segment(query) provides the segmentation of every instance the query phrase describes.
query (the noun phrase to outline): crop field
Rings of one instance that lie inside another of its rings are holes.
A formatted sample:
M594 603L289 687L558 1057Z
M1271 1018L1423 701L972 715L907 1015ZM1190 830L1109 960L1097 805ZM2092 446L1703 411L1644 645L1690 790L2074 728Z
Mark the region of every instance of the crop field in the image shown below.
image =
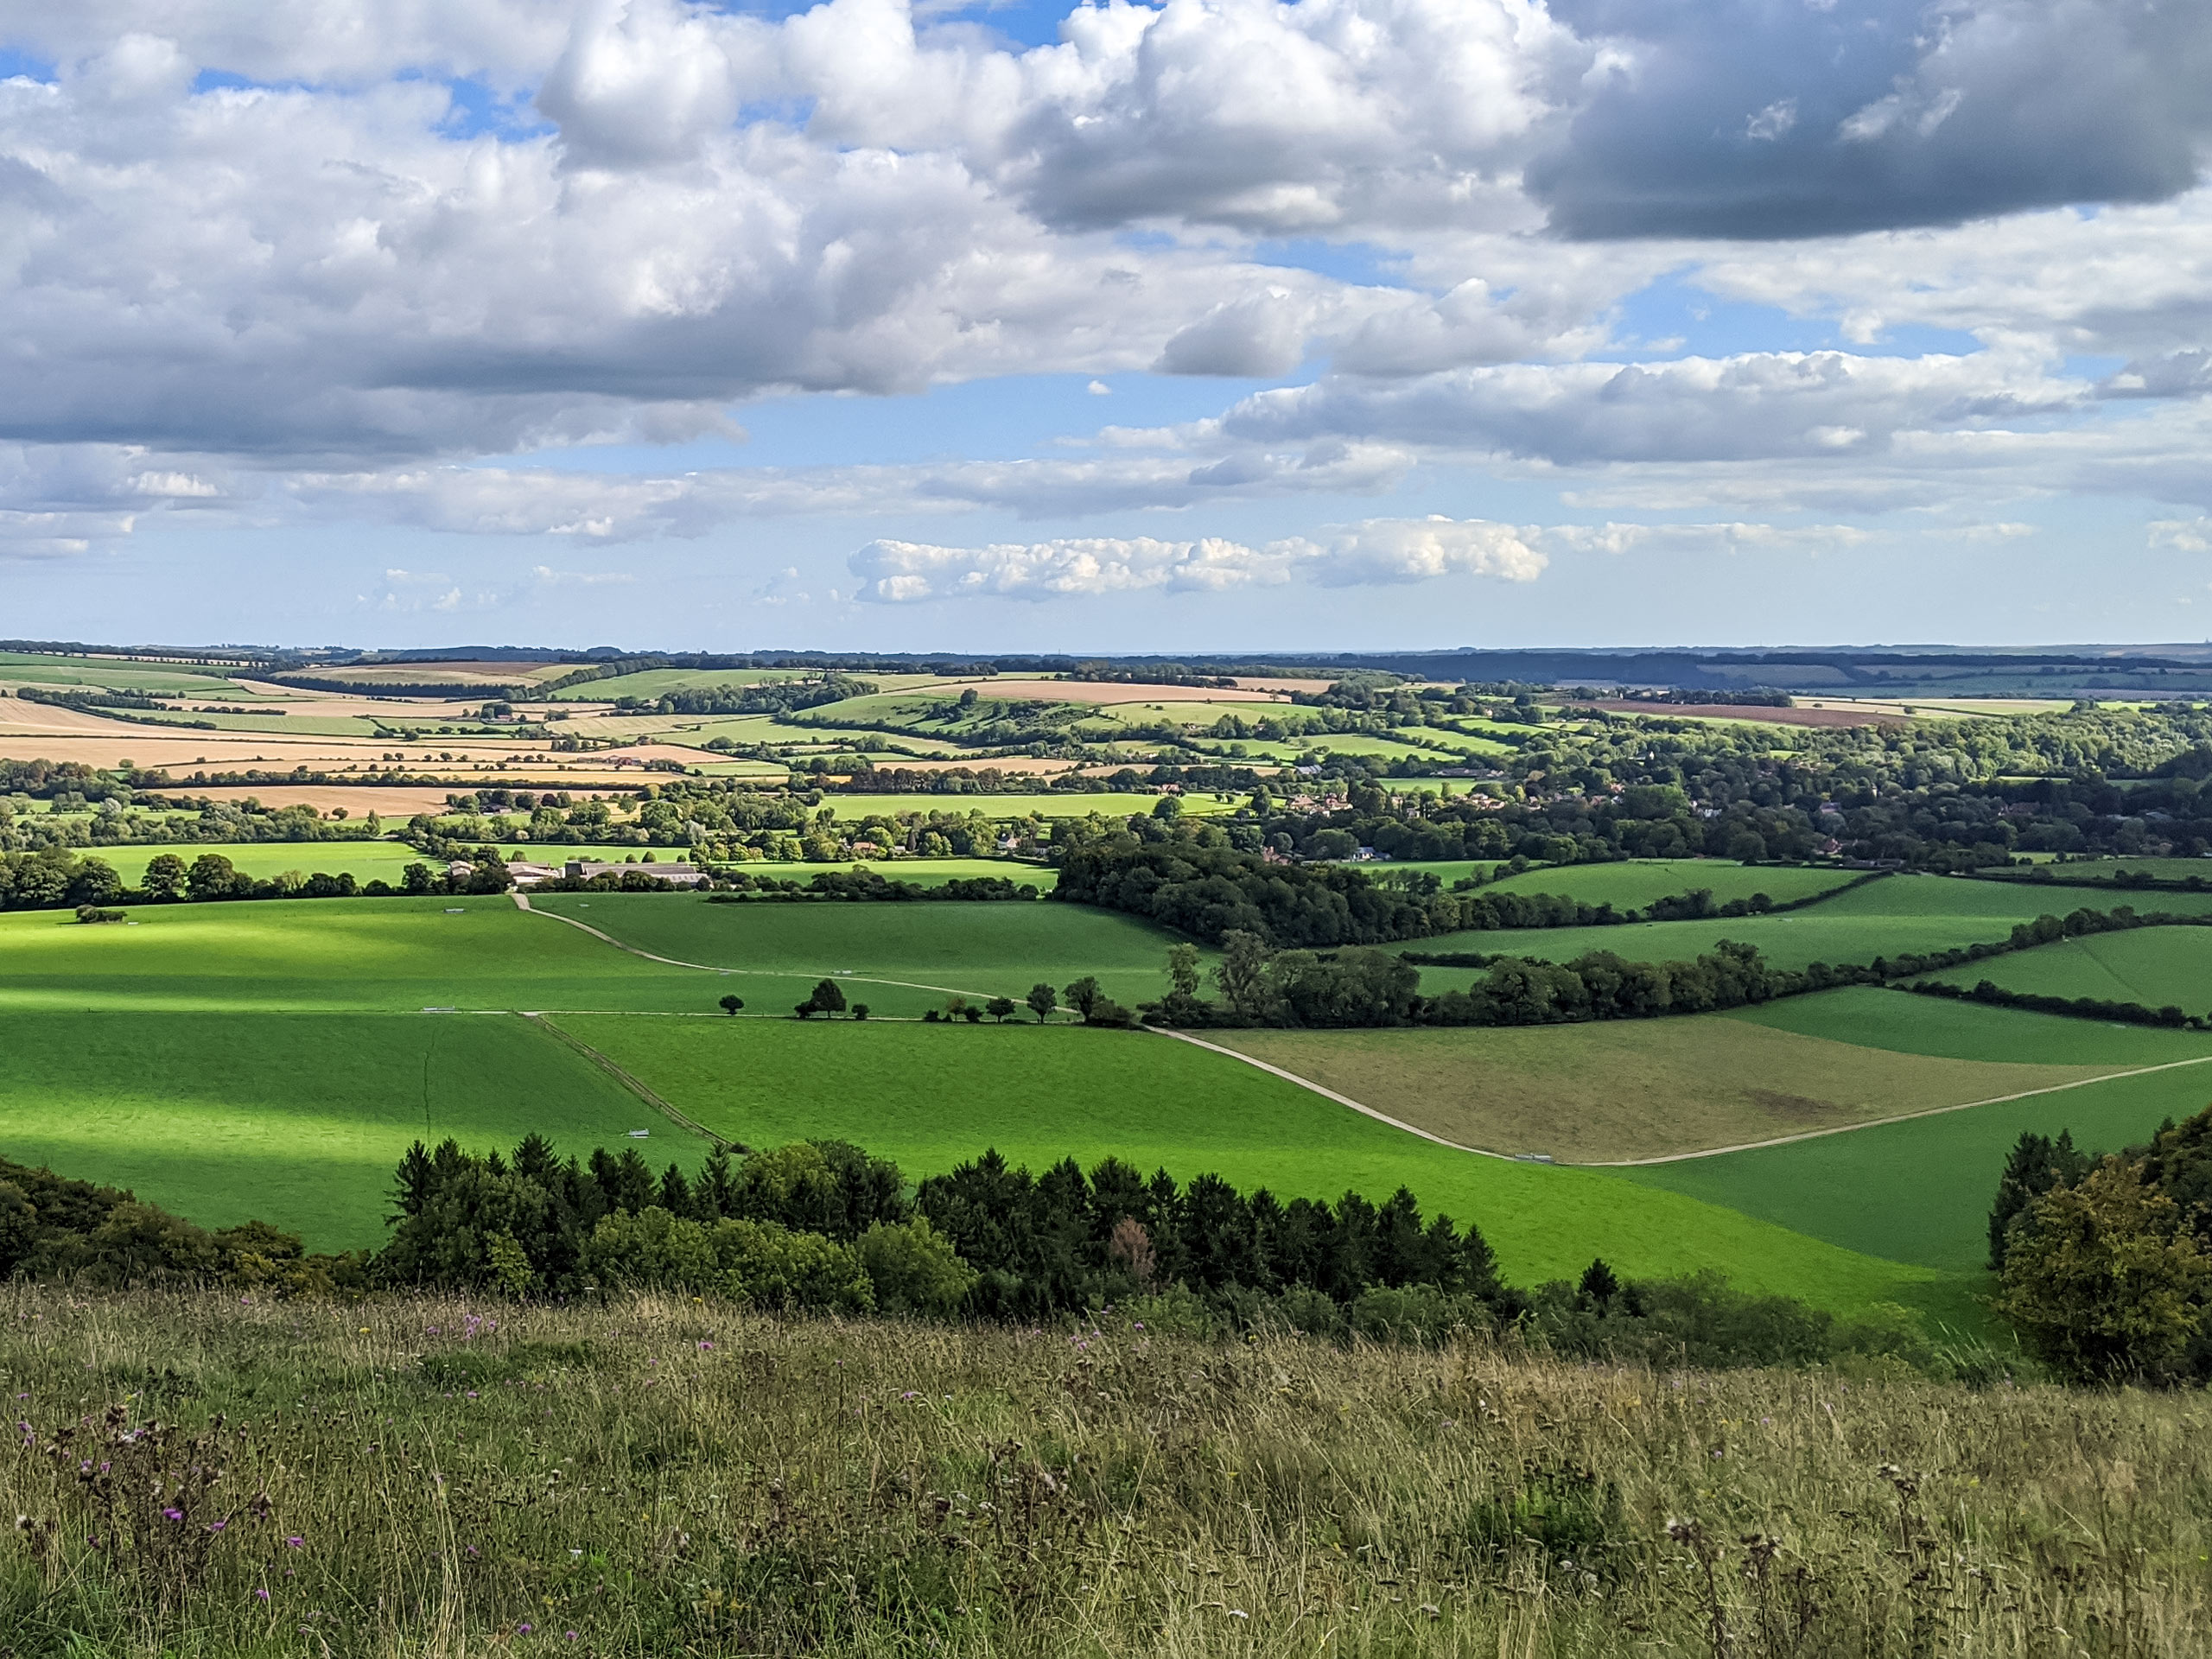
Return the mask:
M839 976L872 982L846 993L880 1013L918 1014L959 993L971 999L1004 994L1017 1001L1040 980L1059 988L1084 975L1096 976L1110 995L1128 1003L1165 990L1164 960L1172 936L1141 921L1109 912L1046 902L867 904L713 903L694 895L551 893L532 899L533 908L588 924L630 946L668 958L786 981L760 993L760 1006L783 1013L822 976ZM705 1006L728 988L755 1000L745 986L715 986Z
M1986 1212L2007 1153L2023 1130L2053 1135L2068 1128L2086 1149L2107 1151L2146 1140L2162 1121L2200 1111L2212 1096L2212 1063L2099 1081L2061 1092L1829 1135L1785 1145L1620 1171L1638 1182L1721 1204L1856 1251L1954 1273L1973 1273L1986 1260Z
M2172 925L2077 938L1987 960L1930 977L1968 987L1985 978L2007 990L2030 994L2140 1003L2152 1007L2177 1004L2194 1015L2212 1009L2212 927Z
M1087 1166L1109 1154L1185 1178L1208 1170L1287 1195L1329 1196L1353 1188L1379 1198L1407 1184L1426 1207L1479 1225L1511 1277L1524 1282L1578 1273L1597 1252L1641 1273L1720 1267L1738 1281L1841 1308L1887 1300L1949 1307L1949 1287L1924 1270L1875 1262L1717 1207L1649 1204L1656 1191L1610 1174L1484 1158L1421 1141L1269 1075L1169 1037L1020 1025L966 1027L563 1016L559 1024L712 1129L760 1145L804 1135L842 1135L896 1159L912 1176L943 1170L991 1147L1037 1170L1067 1155Z
M1967 1060L2086 1066L2108 1071L2163 1064L2212 1053L2212 1039L2202 1034L1991 1007L1869 987L1853 987L1795 997L1730 1014L1735 1020L1906 1053Z
M1569 1162L1611 1162L1738 1145L2062 1084L2122 1069L2112 1064L1957 1059L1881 1049L1714 1014L1681 1019L1596 1022L1562 1027L1352 1031L1230 1031L1208 1039L1285 1069L1456 1143L1510 1154L1543 1153ZM2212 1057L2212 1039L2196 1046Z
M197 697L250 694L230 680L231 670L155 662L0 652L0 682L49 686L76 686L156 694L172 692Z
M817 671L791 669L729 669L722 670L657 669L584 682L543 694L545 701L605 702L624 698L653 698L677 691L709 691L722 686L747 686L820 677Z
M1700 888L1710 890L1717 905L1764 894L1781 904L1839 890L1857 879L1857 873L1831 868L1745 865L1723 860L1635 860L1635 861L1537 868L1497 880L1488 891L1563 894L1591 905L1611 902L1618 909L1641 908L1662 897L1678 896Z
M1816 960L1833 963L1866 963L1875 957L1929 951L2005 939L2017 923L2077 906L2052 903L2050 893L2025 887L1928 875L1897 875L1853 890L1801 911L1778 915L1579 928L1477 931L1432 938L1402 948L1421 951L1503 953L1565 963L1587 951L1605 950L1633 961L1687 960L1726 939L1756 945L1774 966L1798 969ZM2174 893L2158 895L2158 907L2187 914L2212 913L2212 893ZM1456 984L1461 970L1425 969L1424 984Z
M7 1065L0 1069L0 1152L12 1159L122 1186L213 1227L257 1217L302 1234L313 1249L372 1248L384 1236L382 1197L397 1159L411 1141L454 1136L470 1145L508 1147L533 1129L574 1150L627 1142L632 1130L649 1131L640 1147L656 1163L696 1164L704 1146L552 1036L518 1017L157 1012L139 1007L110 1012L9 1012L4 1018Z

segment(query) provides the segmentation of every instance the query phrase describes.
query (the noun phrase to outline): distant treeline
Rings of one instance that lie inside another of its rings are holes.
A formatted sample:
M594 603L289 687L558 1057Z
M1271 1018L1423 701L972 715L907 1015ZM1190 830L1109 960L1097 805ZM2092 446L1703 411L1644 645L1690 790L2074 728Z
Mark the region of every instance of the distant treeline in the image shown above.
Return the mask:
M1984 978L1970 988L1943 982L1919 981L1907 988L1916 994L2043 1013L2117 1022L2177 1028L2204 1029L2207 1020L2189 1015L2181 1006L2171 1004L2154 1008L2136 1001L2119 1001L2086 997L2069 998L2048 995L2012 991Z
M784 713L877 693L874 683L833 675L828 677L672 690L650 697L623 696L615 700L613 707L626 714L658 714L728 715Z
M955 878L933 886L887 879L873 870L857 869L817 873L806 880L784 880L741 870L727 876L727 889L709 894L709 903L743 903L761 899L908 902L912 901L983 901L1031 900L1041 897L1037 887L999 876Z

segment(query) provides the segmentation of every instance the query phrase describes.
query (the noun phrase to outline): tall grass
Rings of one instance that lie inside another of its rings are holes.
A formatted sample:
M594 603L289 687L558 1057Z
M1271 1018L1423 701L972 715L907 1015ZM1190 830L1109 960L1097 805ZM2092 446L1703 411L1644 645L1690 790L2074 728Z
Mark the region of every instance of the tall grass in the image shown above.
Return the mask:
M2201 1651L2212 1620L2212 1450L2201 1397L1941 1387L1888 1371L1701 1374L1569 1365L1495 1345L1345 1351L1299 1340L1207 1343L1133 1327L1014 1332L767 1319L678 1299L556 1310L433 1300L267 1306L213 1296L94 1299L19 1287L0 1293L0 1375L19 1427L0 1467L0 1510L25 1517L0 1554L0 1652L15 1656L633 1654L1078 1655L2176 1654Z

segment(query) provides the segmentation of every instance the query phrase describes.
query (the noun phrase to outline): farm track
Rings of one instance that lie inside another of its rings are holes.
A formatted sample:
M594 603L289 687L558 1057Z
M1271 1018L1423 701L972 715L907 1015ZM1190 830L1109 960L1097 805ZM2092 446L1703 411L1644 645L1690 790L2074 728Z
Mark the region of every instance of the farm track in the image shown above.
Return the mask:
M732 969L664 957L626 944L591 925L556 912L534 910L526 894L518 892L512 895L518 908L534 915L546 917L579 929L615 948L648 961L717 975L803 980L806 975L771 969ZM895 980L867 976L840 974L833 977L855 983L882 985L960 995L986 997L990 994L973 988L955 987Z
M698 1123L612 1058L563 1028L542 1013L524 1013L519 1016L550 1035L681 1128L704 1139L719 1148L730 1145L725 1139Z

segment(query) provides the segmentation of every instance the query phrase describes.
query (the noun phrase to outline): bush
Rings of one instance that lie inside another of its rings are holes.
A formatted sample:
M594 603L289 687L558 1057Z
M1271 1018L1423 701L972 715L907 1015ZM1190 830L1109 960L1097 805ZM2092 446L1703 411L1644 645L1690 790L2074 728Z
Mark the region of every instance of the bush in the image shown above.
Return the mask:
M918 1217L904 1224L874 1223L857 1242L860 1258L872 1286L875 1307L882 1313L947 1315L957 1310L974 1287L978 1274L961 1261L950 1241L932 1229L925 1217Z

